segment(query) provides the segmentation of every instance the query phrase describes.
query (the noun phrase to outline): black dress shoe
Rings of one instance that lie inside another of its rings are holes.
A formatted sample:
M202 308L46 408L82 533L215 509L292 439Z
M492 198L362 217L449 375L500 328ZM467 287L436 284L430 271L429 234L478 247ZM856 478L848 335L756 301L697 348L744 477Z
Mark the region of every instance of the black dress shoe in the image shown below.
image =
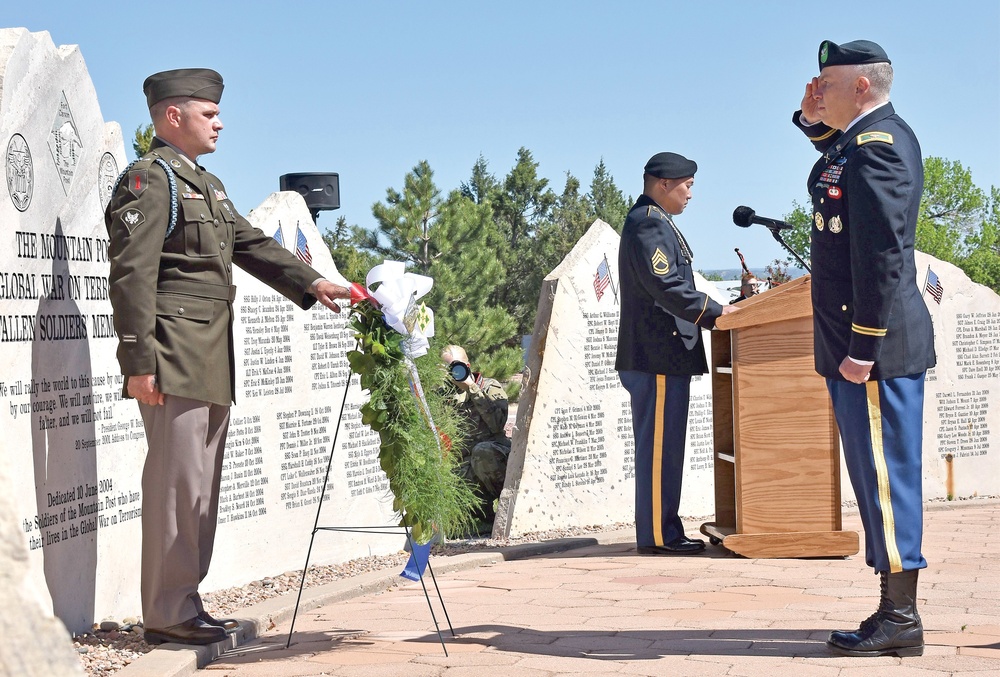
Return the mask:
M705 542L699 539L689 539L686 537L680 537L662 546L636 546L637 554L659 555L693 554L702 552L705 548Z
M198 614L198 618L209 625L221 627L229 633L235 632L240 627L240 623L238 620L231 618L217 619L213 617L207 612L203 610Z
M221 627L209 624L196 617L180 623L163 629L153 628L144 629L144 637L147 644L178 643L184 644L207 645L227 639L227 632Z

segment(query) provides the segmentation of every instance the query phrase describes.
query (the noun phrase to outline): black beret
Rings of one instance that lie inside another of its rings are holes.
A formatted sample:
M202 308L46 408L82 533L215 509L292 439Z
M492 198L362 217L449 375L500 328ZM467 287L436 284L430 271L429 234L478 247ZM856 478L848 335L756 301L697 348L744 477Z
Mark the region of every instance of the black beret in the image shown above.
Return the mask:
M697 170L697 164L693 161L675 153L669 152L661 152L651 157L644 167L644 173L662 179L673 179L693 177Z
M830 41L822 41L819 50L818 57L820 72L826 66L851 65L856 65L878 63L892 63L881 46L873 42L864 40L858 40L838 45Z
M143 86L143 91L146 96L148 108L158 102L171 97L188 97L208 100L218 104L221 99L224 86L222 76L216 71L209 69L175 69L154 74L145 79Z

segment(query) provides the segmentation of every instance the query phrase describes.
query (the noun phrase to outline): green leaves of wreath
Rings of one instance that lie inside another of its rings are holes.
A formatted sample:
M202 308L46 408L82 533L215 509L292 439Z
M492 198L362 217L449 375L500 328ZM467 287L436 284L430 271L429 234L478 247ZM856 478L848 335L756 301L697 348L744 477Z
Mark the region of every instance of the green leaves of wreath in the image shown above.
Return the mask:
M448 404L444 369L433 359L415 360L430 413L438 432L434 432L421 410L411 382L402 346L406 337L385 324L381 311L366 299L353 305L350 320L357 342L356 349L347 353L351 371L360 375L360 386L370 392L369 401L361 407L362 422L378 433L381 441L379 453L380 465L387 476L394 499L393 508L400 516L400 524L411 528L413 538L419 543L428 542L436 529L448 534L462 533L469 526L476 499L470 487L454 470L459 460L451 448L451 440L460 440L464 433L462 420Z

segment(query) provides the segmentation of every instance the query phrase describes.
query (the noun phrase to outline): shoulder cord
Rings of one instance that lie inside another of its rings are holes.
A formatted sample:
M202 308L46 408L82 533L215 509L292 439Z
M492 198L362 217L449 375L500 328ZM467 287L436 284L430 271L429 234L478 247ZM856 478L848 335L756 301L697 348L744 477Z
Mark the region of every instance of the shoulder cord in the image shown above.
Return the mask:
M164 159L157 157L152 160L164 169L168 180L170 201L170 219L167 230L165 235L165 239L170 236L175 229L178 217L178 212L177 187L173 171ZM141 158L131 162L121 173L117 179L112 191L112 195L116 194L120 184L126 175L134 165L140 162Z

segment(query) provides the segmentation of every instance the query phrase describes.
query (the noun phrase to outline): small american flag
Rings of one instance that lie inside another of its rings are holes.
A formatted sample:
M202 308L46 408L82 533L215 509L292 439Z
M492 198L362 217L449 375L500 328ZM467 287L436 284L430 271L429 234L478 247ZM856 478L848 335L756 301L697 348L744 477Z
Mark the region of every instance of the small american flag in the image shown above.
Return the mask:
M604 293L604 290L608 287L611 282L610 273L606 257L599 265L595 274L594 285L597 300L600 301Z
M282 230L280 223L279 223L278 227L273 236L273 239L279 244L284 247L284 243L283 239Z
M943 293L943 287L937 275L929 268L925 285L925 291L929 293L933 297L937 304L941 304Z
M308 264L311 264L312 258L306 238L304 234L298 226L296 228L296 239L295 254L299 259Z

